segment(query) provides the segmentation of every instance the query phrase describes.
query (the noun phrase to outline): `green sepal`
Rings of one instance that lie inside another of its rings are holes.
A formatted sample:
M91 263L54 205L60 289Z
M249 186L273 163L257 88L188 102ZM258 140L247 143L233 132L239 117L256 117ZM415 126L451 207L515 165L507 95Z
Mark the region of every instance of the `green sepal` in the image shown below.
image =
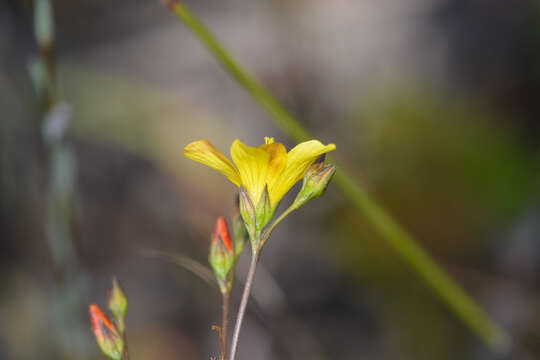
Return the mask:
M230 281L230 275L231 271L234 267L235 263L235 255L233 252L229 253L224 245L219 239L218 241L212 241L211 244L209 258L209 262L211 266L214 271L219 287L222 292L226 290Z
M236 257L240 256L244 249L247 241L249 237L249 235L243 220L242 219L239 212L233 216L232 225L233 223L234 245L235 253Z
M271 207L270 199L268 191L266 184L262 196L259 201L257 205L255 213L256 213L256 229L257 233L261 233L264 228L272 218L274 214L275 209Z
M119 285L117 279L114 277L112 281L113 286L109 294L108 302L108 306L113 316L114 321L120 333L123 334L125 330L125 316L127 311L128 303L127 298L125 294Z
M241 216L243 220L248 233L252 238L256 232L256 214L255 207L246 189L242 186L240 186L239 193L239 207Z

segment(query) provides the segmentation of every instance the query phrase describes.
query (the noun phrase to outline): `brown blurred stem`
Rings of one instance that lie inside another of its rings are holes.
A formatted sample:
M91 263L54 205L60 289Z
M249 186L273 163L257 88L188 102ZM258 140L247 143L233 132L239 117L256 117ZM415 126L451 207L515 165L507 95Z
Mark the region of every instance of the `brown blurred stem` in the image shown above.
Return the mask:
M122 360L130 360L128 346L126 341L124 339L124 349L122 357Z
M47 43L39 47L41 57L46 69L47 78L45 94L45 107L44 112L45 114L55 106L58 102L56 82L56 65L54 47L54 43Z
M221 360L226 360L227 342L228 328L230 308L230 294L231 292L229 288L225 293L222 294L222 327L221 332L222 336L221 345Z
M124 346L123 349L122 360L130 360L128 345L126 331L125 329L124 332L122 334L122 338Z
M249 269L238 312L234 329L231 346L231 351L230 360L235 360L238 344L240 331L242 325L251 291L252 287L255 277L257 267L260 256L260 249L252 251L252 255Z

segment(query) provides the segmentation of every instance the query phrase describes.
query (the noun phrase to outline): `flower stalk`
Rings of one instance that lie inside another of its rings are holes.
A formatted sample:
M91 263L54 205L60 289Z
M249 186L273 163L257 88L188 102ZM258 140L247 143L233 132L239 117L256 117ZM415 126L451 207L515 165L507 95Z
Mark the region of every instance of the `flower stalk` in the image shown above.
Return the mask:
M222 312L221 335L221 350L220 348L221 356L221 360L225 360L226 358L227 350L228 332L230 308L230 301L231 291L226 291L228 292L222 294Z
M238 311L234 329L232 338L231 347L231 353L229 360L235 360L236 358L239 340L240 332L242 326L246 311L248 302L251 292L254 281L258 263L260 258L260 251L254 250L252 253L251 260L241 300Z

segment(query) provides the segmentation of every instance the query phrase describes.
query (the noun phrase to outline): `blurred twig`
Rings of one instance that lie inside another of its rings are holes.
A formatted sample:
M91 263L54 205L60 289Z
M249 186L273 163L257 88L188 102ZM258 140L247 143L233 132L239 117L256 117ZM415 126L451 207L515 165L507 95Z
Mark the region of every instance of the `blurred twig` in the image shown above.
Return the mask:
M42 105L41 136L44 151L46 155L48 180L45 193L46 206L45 217L45 236L50 254L58 276L56 284L50 289L53 299L52 304L55 310L51 314L56 340L63 353L76 353L79 359L88 358L84 351L87 337L87 324L81 323L79 314L83 303L82 298L87 289L84 273L81 268L76 249L76 232L77 218L76 214L77 160L72 147L65 139L68 127L72 118L71 109L61 98L56 75L55 36L53 0L33 0L34 31L39 54L31 59L28 64L29 74Z
M494 352L507 353L510 343L510 336L492 320L486 312L465 292L461 286L448 275L403 227L386 212L343 167L338 167L335 177L335 182L346 198L352 204L365 216L377 231L394 249L405 263L410 265L423 280L460 319L486 343ZM222 66L265 110L269 112L275 122L284 132L297 141L302 141L312 138L309 131L272 96L268 90L243 69L199 19L182 3L175 1L163 1L176 16L180 20L193 32Z
M198 262L184 255L177 253L173 253L167 252L151 249L143 249L142 252L143 255L150 258L154 258L163 259L180 266L189 271L200 278L213 287L217 288L217 284L215 280L214 276L212 272L209 268Z
M39 57L32 59L28 66L29 72L36 91L43 103L42 138L49 161L48 165L49 179L47 191L46 236L51 254L55 263L61 270L65 276L74 276L77 272L78 259L75 250L74 241L76 169L76 159L70 146L64 140L65 134L71 119L71 111L68 105L60 101L56 77L56 61L54 52L55 38L53 5L51 0L34 0L34 32L39 51Z

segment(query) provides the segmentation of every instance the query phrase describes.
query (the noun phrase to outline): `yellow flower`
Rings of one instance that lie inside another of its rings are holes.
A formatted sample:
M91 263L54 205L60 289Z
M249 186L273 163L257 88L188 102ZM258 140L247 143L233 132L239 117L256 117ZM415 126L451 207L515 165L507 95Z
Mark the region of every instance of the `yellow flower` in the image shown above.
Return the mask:
M212 144L206 140L201 140L191 143L185 147L184 152L185 156L217 170L226 176L231 181L238 186L243 186L248 193L253 204L258 204L266 185L270 202L273 209L293 185L303 178L307 169L312 165L319 156L335 149L335 144L324 145L315 139L301 143L288 152L283 144L274 142L273 138L265 137L265 144L258 147L250 147L237 140L232 143L230 151L234 164Z

